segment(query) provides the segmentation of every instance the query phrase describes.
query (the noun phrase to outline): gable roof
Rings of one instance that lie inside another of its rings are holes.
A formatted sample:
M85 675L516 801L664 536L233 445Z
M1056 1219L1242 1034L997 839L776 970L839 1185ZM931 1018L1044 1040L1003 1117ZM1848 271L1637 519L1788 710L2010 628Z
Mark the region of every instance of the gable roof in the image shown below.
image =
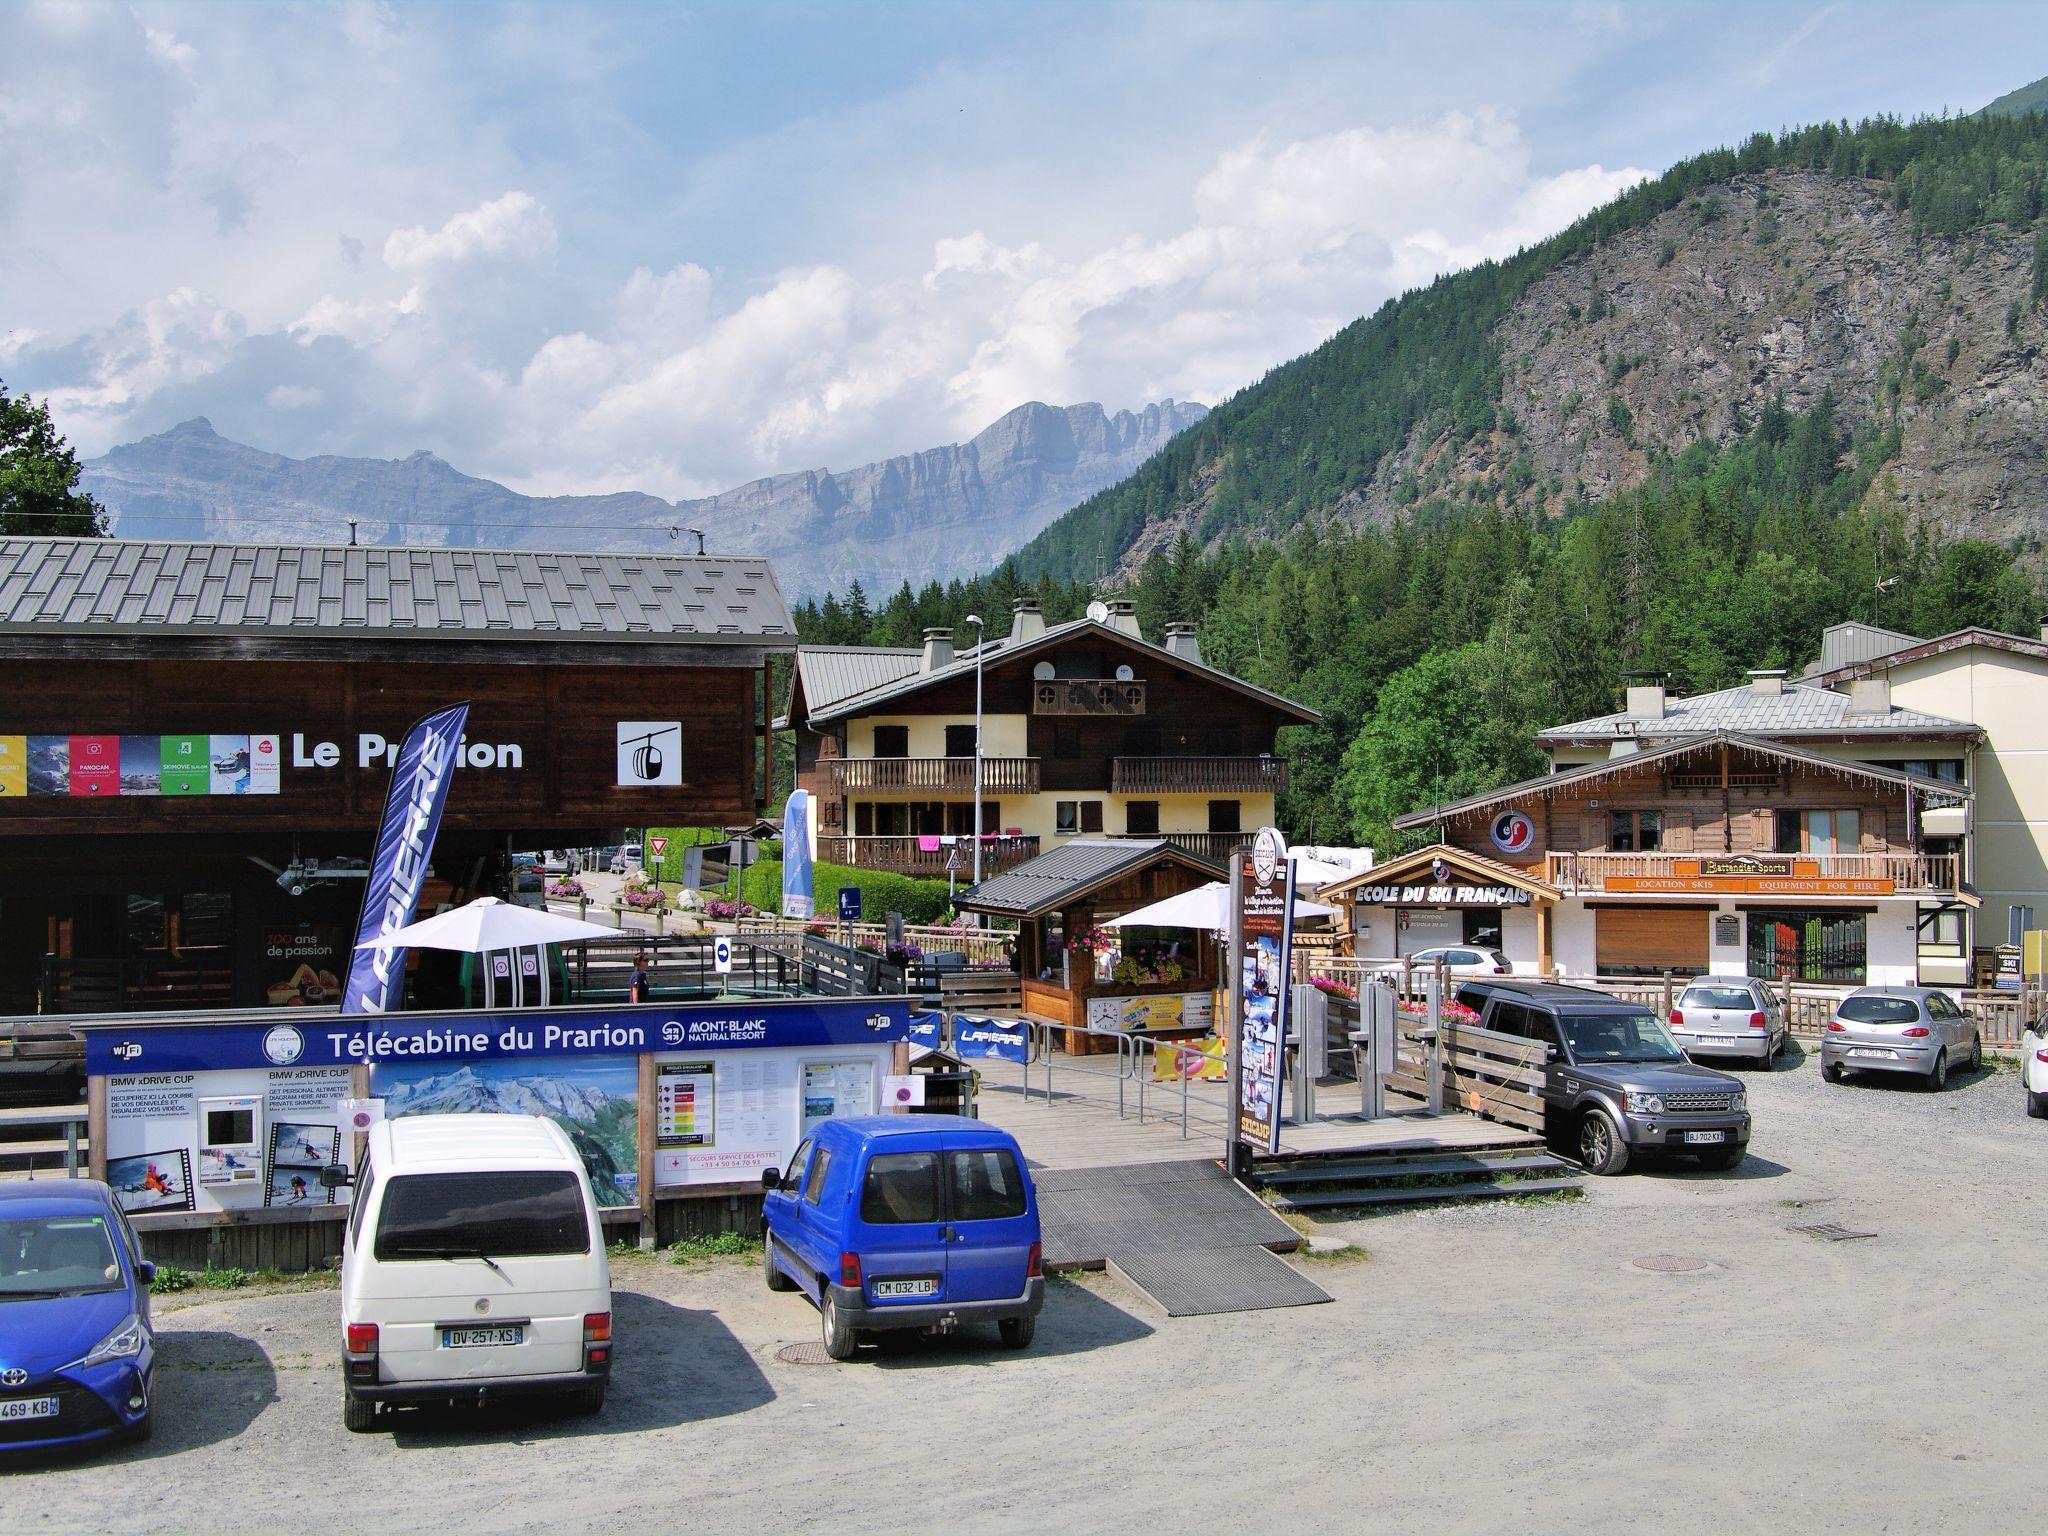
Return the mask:
M1973 626L1927 640L1914 640L1896 649L1845 662L1832 670L1812 675L1817 683L1832 683L1885 671L1896 666L1974 646L1981 646L2039 660L2048 660L2048 641Z
M1221 870L1167 841L1147 839L1083 840L1077 839L968 889L955 904L961 909L1028 918L1055 912L1099 888L1156 862L1178 863L1207 881L1219 877Z
M1030 656L1093 633L1107 640L1132 647L1185 672L1199 676L1263 703L1301 723L1316 723L1322 718L1319 712L1137 636L1098 621L1083 618L1047 628L1043 634L1027 641L995 640L957 652L952 664L923 672L921 650L865 651L866 656L890 655L905 658L909 664L903 675L821 705L806 685L803 693L811 724L821 724L873 710L945 681L972 676L978 657L984 667ZM810 648L799 649L799 667ZM879 667L883 663L871 661L862 665Z
M417 638L634 641L653 644L795 644L795 624L777 580L764 559L654 554L549 553L384 546L249 545L105 539L0 538L0 634L122 633L339 635Z
M1931 800L1960 803L1974 798L1974 791L1964 786L1903 771L1874 766L1736 732L1722 731L1686 737L1599 762L1568 768L1395 818L1392 825L1401 830L1425 826L1511 801L1549 795L1562 788L1707 749L1728 746L1767 756L1918 791Z
M1821 652L1815 662L1803 669L1801 675L1808 678L1919 643L1919 637L1858 620L1847 620L1827 627L1823 630Z
M1509 885L1552 900L1562 895L1559 889L1522 871L1453 845L1437 843L1412 851L1381 865L1357 872L1337 883L1324 886L1318 894L1321 899L1337 898L1363 885L1399 885L1410 873L1430 867L1438 859L1478 877L1473 883Z
M1667 701L1662 719L1643 718L1623 711L1542 729L1534 736L1538 746L1631 738L1664 738L1723 731L1770 738L1874 736L1982 738L1983 729L1973 723L1894 706L1881 713L1857 713L1848 694L1823 687L1789 683L1777 694L1764 694L1747 685Z

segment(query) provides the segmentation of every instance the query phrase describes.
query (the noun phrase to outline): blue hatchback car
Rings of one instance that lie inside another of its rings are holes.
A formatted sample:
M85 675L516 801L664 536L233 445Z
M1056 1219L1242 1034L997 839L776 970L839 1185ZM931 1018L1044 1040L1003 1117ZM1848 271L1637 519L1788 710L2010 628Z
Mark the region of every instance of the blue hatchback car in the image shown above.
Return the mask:
M819 1307L825 1350L834 1360L850 1359L863 1336L908 1330L950 1331L965 1322L996 1322L1007 1348L1028 1347L1044 1297L1039 1217L1034 1190L1021 1151L1009 1133L962 1116L898 1115L827 1120L796 1152L787 1169L764 1171L764 1268L770 1290L803 1290Z
M143 1259L136 1235L105 1184L83 1180L0 1183L0 1452L62 1447L119 1437L143 1439L150 1434L154 1353L149 1307L154 1266Z

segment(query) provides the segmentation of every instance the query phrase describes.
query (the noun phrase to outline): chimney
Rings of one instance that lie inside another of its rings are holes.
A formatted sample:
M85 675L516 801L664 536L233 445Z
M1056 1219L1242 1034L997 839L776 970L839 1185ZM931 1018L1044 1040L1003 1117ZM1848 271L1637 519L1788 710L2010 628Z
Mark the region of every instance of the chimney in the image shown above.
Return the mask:
M950 665L954 660L953 631L949 628L927 628L923 633L923 650L922 671L929 673Z
M1626 713L1634 719L1661 720L1666 712L1666 688L1661 678L1652 681L1631 682L1627 688L1626 701Z
M1039 598L1031 597L1020 597L1013 601L1013 621L1009 639L1010 644L1021 644L1038 638L1044 634L1046 627Z
M1116 631L1137 639L1143 639L1137 620L1135 600L1119 599L1108 602L1110 614L1109 626Z
M2040 637L2044 643L2048 643L2048 616L2044 616L2040 623Z
M1849 714L1856 716L1888 715L1891 707L1889 680L1888 676L1879 675L1852 679L1849 686Z
M1199 665L1202 661L1196 626L1192 623L1175 622L1167 624L1165 634L1165 648L1172 654L1191 663Z
M1752 692L1759 696L1777 696L1783 694L1786 672L1781 669L1752 669L1747 674Z

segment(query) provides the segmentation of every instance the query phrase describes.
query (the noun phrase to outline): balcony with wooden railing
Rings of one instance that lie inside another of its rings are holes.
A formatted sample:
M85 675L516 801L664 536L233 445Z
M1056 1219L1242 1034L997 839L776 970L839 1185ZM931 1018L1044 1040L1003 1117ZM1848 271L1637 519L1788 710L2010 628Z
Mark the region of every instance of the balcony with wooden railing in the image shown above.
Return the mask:
M1588 852L1550 852L1543 877L1566 895L1598 894L1611 890L1645 892L1637 882L1673 882L1674 893L1772 895L1771 885L1785 882L1784 895L1825 894L1814 882L1887 882L1895 893L1940 896L1959 891L1958 857L1954 854L1927 854L1904 851L1735 855L1711 852Z
M1112 760L1112 793L1130 795L1185 793L1233 794L1280 794L1288 785L1288 763L1269 754L1253 756L1119 756Z
M863 869L928 878L946 879L951 864L953 874L963 882L971 879L974 867L974 839L963 835L950 841L915 835L819 836L818 855L821 860ZM990 835L981 840L981 873L985 879L1038 856L1040 840L1035 836Z
M1238 832L1156 832L1109 834L1112 838L1167 842L1222 869L1226 867L1230 853L1237 846L1250 841L1249 834Z
M822 762L832 789L838 793L881 794L940 792L971 795L974 788L974 758L968 757L839 758ZM985 796L1037 794L1040 786L1039 759L1024 757L985 757L982 762L981 789Z

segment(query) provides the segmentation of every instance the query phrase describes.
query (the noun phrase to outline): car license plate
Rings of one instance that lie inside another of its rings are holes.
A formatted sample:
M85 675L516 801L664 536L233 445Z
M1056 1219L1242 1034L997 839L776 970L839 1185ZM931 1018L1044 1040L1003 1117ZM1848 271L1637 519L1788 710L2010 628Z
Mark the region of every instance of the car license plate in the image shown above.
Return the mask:
M520 1326L495 1326L491 1327L475 1327L443 1328L442 1333L443 1346L449 1348L462 1348L516 1346L522 1342L523 1330Z
M55 1418L59 1416L60 1407L58 1397L48 1397L0 1401L0 1421L29 1420Z
M1888 1049L1864 1047L1852 1047L1848 1052L1849 1056L1853 1057L1890 1059L1894 1057L1894 1052Z
M1729 1035L1714 1035L1702 1034L1695 1037L1695 1044L1703 1046L1722 1045L1732 1043L1737 1038Z
M1719 1144L1725 1141L1727 1132L1719 1130L1709 1131L1688 1131L1684 1133L1685 1144Z
M873 1293L877 1299L889 1299L907 1297L925 1297L935 1295L938 1288L937 1278L926 1278L878 1280L873 1282Z

